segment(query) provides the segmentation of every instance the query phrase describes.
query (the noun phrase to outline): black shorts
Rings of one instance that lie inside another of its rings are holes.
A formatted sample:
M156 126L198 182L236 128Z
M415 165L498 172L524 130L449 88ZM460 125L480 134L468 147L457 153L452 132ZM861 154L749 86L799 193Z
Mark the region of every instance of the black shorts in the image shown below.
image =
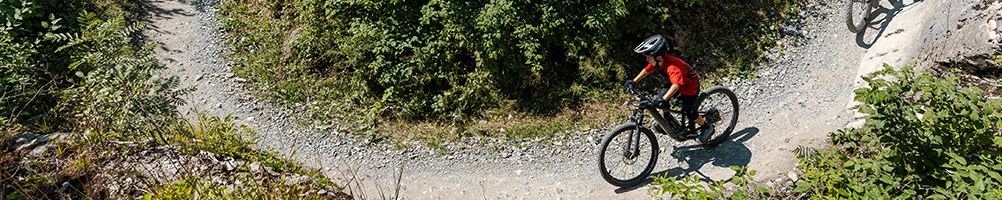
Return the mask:
M678 98L681 102L681 110L690 120L694 120L698 118L698 114L696 106L697 96L695 95L683 95L679 94Z
M682 113L686 115L689 120L694 120L698 118L698 114L696 106L697 95L683 95L679 93L677 97L681 103L681 109ZM659 96L657 97L663 97L667 92L669 88L663 88Z

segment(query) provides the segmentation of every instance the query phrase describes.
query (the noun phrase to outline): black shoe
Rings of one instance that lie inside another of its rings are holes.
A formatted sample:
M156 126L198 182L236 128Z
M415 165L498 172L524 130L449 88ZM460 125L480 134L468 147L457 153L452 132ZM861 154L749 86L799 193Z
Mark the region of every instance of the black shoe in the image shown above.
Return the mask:
M707 142L707 140L711 138L714 132L714 127L711 125L706 125L702 127L701 126L702 132L695 139L697 143L698 144L702 144L706 142Z

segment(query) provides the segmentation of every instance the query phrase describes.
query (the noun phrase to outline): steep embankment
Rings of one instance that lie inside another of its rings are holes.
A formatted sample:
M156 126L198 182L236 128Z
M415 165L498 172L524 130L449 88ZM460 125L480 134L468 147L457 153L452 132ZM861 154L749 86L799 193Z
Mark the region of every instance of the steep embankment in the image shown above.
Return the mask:
M343 133L320 133L289 124L282 110L255 101L239 87L240 79L232 76L227 61L219 56L226 51L221 43L214 11L217 1L160 1L151 3L154 17L149 39L162 45L156 52L158 58L183 80L184 85L199 89L188 97L189 104L182 112L197 110L220 116L231 113L255 129L261 138L260 147L278 150L311 166L324 169L328 176L343 178L357 196L379 197L379 193L391 195L400 172L400 195L410 198L466 199L471 198L576 198L628 199L647 198L645 188L618 189L604 182L596 170L595 152L599 140L606 130L569 131L552 138L540 138L532 141L516 142L487 138L473 138L461 144L446 143L442 148L454 154L440 154L438 149L415 144L413 148L396 149L388 145L373 145L354 139L346 139ZM853 120L852 93L858 76L885 62L900 66L915 60L929 60L923 56L941 50L924 44L930 41L948 43L937 38L962 35L953 31L957 22L963 23L976 1L954 2L939 1L883 3L880 17L865 33L855 34L846 30L844 19L846 4L822 2L811 6L805 30L789 30L789 34L803 34L802 45L794 46L788 40L769 56L774 60L758 68L759 78L721 83L738 93L742 109L734 140L712 149L702 149L689 142L678 144L661 137L664 152L655 171L675 175L693 175L712 180L722 180L734 174L728 166L745 165L760 172L758 179L770 185L788 184L797 161L791 150L799 146L818 146L826 139L827 133L844 127Z

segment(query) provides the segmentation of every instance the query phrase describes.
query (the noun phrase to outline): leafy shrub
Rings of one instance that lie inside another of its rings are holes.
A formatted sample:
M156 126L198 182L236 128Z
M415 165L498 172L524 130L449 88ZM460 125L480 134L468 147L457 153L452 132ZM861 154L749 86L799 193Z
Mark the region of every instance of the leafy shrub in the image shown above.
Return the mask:
M4 118L5 123L32 122L41 120L43 116L54 103L52 99L55 95L52 88L56 87L58 82L51 80L54 71L59 74L57 70L50 70L43 64L48 56L41 52L48 44L40 37L45 33L50 33L59 29L59 19L50 18L45 20L39 13L35 13L35 5L29 1L23 1L1 0L0 5L0 14L4 18L0 25L0 75L0 88L2 92L0 96L0 118ZM35 26L37 24L46 24L44 29Z
M901 198L928 197L936 199L953 198L963 199L1002 198L1002 152L1002 131L1002 103L998 100L986 100L979 88L958 88L958 78L953 76L942 78L932 76L930 70L918 75L909 67L897 70L885 65L885 69L873 74L878 77L864 77L869 86L855 90L856 100L864 104L858 110L867 115L865 127L835 132L830 135L832 148L819 151L803 158L799 167L805 171L802 181L798 181L796 191L809 193L813 198L886 199L892 197Z
M203 117L195 124L187 124L176 111L176 106L185 102L180 97L193 89L179 87L177 77L159 77L160 72L164 69L151 54L154 45L145 45L135 36L146 24L134 22L137 0L98 0L76 1L46 0L0 0L0 80L0 150L0 177L0 199L101 197L108 194L103 185L94 185L96 171L108 171L104 167L117 160L106 157L119 154L127 148L110 142L121 140L144 141L156 135L159 142L178 145L188 153L206 151L261 163L276 171L303 174L318 180L311 184L289 185L271 182L254 182L241 188L235 195L219 197L250 197L293 198L307 190L337 187L317 171L311 171L272 152L255 150L251 147L255 142L253 132L233 125L229 118ZM22 152L14 152L13 128L31 132L65 131L72 128L86 137L58 144L54 151L57 158L30 158L21 156ZM198 185L193 187L222 194L221 186L212 185L204 186ZM70 183L75 191L65 197L66 188L60 183ZM160 188L186 188L190 186L164 185Z
M105 20L98 19L95 14L84 12L78 19L83 28L79 34L54 34L48 36L56 41L65 41L69 43L56 50L75 49L68 70L75 71L75 75L79 80L76 86L64 90L64 105L85 105L69 107L72 120L79 127L108 127L110 131L153 132L163 129L177 121L176 106L185 102L179 97L193 89L178 89L179 81L177 77L159 77L160 72L166 67L158 64L156 59L151 54L154 45L147 45L142 48L136 48L131 45L132 35L143 28L145 24L140 23L130 25L120 16Z
M145 26L141 23L129 24L121 11L93 12L79 11L76 22L64 28L58 15L67 15L65 11L78 11L57 5L62 1L37 1L40 5L35 5L34 1L0 1L0 7L7 23L2 23L0 30L0 72L4 73L0 85L3 89L3 101L0 106L4 121L35 126L42 125L105 130L113 132L148 133L158 132L177 121L176 106L184 102L179 97L191 89L179 89L177 77L158 77L159 72L164 69L151 54L153 45L138 47L133 42L133 35Z
M764 199L773 196L772 189L759 185L753 178L757 172L753 170L749 171L743 166L733 166L730 168L737 173L727 181L718 181L711 183L705 183L693 176L689 176L679 181L674 177L668 177L667 174L653 177L653 181L651 189L654 196L659 198L663 198L667 195L669 199L739 199ZM730 183L729 188L727 183Z
M381 1L297 0L265 3L245 0L226 0L223 7L225 28L233 34L229 42L234 47L235 73L256 82L264 93L291 104L316 101L321 105L313 111L327 113L359 113L364 118L384 117L409 120L436 119L474 114L507 101L513 101L517 110L540 114L551 114L560 108L578 104L591 94L613 89L626 77L638 71L645 62L630 51L637 42L654 33L664 33L678 38L683 57L701 65L703 71L719 71L738 76L747 76L753 63L761 61L761 51L774 43L772 39L779 32L775 22L786 17L794 1L784 0L730 1L675 0L667 1Z

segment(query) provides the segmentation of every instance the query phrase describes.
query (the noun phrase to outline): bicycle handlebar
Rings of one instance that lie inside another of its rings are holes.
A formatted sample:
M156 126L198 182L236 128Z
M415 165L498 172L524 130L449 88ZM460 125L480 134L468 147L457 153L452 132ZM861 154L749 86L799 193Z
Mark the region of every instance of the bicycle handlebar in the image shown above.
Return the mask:
M638 104L642 106L651 106L651 99L656 98L645 93L636 91L635 89L631 87L627 87L626 90L632 95L637 97L638 99ZM668 101L670 105L678 105L679 103L676 94L676 96L671 97L673 98L669 101ZM679 111L674 111L677 112L681 112Z
M651 106L650 99L652 98L645 94L646 93L636 91L635 89L631 87L626 87L627 91L632 95L638 98L637 99L638 106L643 107Z

